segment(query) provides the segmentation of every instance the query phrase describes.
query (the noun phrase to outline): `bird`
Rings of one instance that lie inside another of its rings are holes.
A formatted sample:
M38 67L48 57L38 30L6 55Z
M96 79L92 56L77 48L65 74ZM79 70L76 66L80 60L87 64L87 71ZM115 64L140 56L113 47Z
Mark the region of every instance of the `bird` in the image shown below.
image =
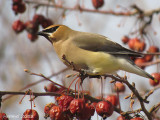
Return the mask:
M46 38L53 46L58 56L64 64L68 66L69 67L74 67L68 63L73 63L75 70L81 70L83 71L87 74L91 76L101 75L112 74L118 71L118 70L122 70L131 73L136 74L140 76L154 80L155 80L155 78L136 65L130 58L131 57L139 57L143 56L143 53L138 52L130 50L111 40L109 38L99 34L94 33L84 32L73 30L70 28L64 25L52 25L38 32L37 34ZM62 59L64 55L66 59Z

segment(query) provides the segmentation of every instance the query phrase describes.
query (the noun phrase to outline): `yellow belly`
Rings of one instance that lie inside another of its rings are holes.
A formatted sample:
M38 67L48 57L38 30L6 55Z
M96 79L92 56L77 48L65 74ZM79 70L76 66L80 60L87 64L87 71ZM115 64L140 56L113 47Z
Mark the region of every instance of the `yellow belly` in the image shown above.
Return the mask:
M108 54L101 52L94 52L96 53L92 53L90 58L89 58L87 62L88 64L88 66L91 66L89 67L95 71L92 72L98 75L102 75L108 73L112 73L118 70L119 69L119 65L118 62L115 57L109 54Z
M78 69L85 69L89 70L88 74L93 75L102 75L108 73L112 73L118 70L119 69L119 65L117 59L113 56L109 54L107 54L103 52L94 52L82 49L75 46L74 44L70 43L66 43L64 44L69 44L69 48L63 47L64 42L57 44L59 43L54 44L55 48L55 50L57 53L60 59L68 66L69 66L65 59L64 61L62 58L63 55L67 56L66 57L67 61L72 62L73 62L73 65Z

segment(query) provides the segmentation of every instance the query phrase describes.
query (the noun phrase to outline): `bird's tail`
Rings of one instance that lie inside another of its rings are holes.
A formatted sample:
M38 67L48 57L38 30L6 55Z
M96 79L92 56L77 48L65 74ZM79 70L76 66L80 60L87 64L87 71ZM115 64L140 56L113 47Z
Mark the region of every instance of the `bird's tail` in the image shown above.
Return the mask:
M121 61L121 69L125 71L133 73L144 77L149 78L155 81L156 82L158 82L155 78L148 73L143 70L135 64L133 64L135 63L129 60L123 59L119 60Z

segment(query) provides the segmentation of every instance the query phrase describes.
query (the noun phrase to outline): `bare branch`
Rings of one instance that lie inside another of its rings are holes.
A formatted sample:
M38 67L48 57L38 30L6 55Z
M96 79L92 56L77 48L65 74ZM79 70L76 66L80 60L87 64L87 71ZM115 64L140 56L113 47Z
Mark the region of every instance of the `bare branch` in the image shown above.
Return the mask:
M77 5L71 8L72 7L66 7L64 6L51 3L49 3L45 1L41 2L43 1L24 0L26 3L38 4L36 5L40 6L44 6L53 7L66 10L75 11L88 12L95 13L106 14L120 16L132 16L140 14L140 11L136 9L131 10L133 11L121 12L115 12L111 10L107 11L102 10L92 9L84 8L79 5ZM156 9L149 11L143 11L143 16L147 16L146 17L150 16L155 13L159 13L160 12L160 8L157 9Z

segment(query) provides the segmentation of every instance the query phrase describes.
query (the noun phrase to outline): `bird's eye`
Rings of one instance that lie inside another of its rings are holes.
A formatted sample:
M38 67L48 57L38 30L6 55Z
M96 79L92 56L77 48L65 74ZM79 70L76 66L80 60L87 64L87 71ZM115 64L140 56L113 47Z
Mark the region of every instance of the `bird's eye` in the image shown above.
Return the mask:
M57 28L60 26L54 26L56 27L52 27L44 30L43 32L52 33L57 30Z

